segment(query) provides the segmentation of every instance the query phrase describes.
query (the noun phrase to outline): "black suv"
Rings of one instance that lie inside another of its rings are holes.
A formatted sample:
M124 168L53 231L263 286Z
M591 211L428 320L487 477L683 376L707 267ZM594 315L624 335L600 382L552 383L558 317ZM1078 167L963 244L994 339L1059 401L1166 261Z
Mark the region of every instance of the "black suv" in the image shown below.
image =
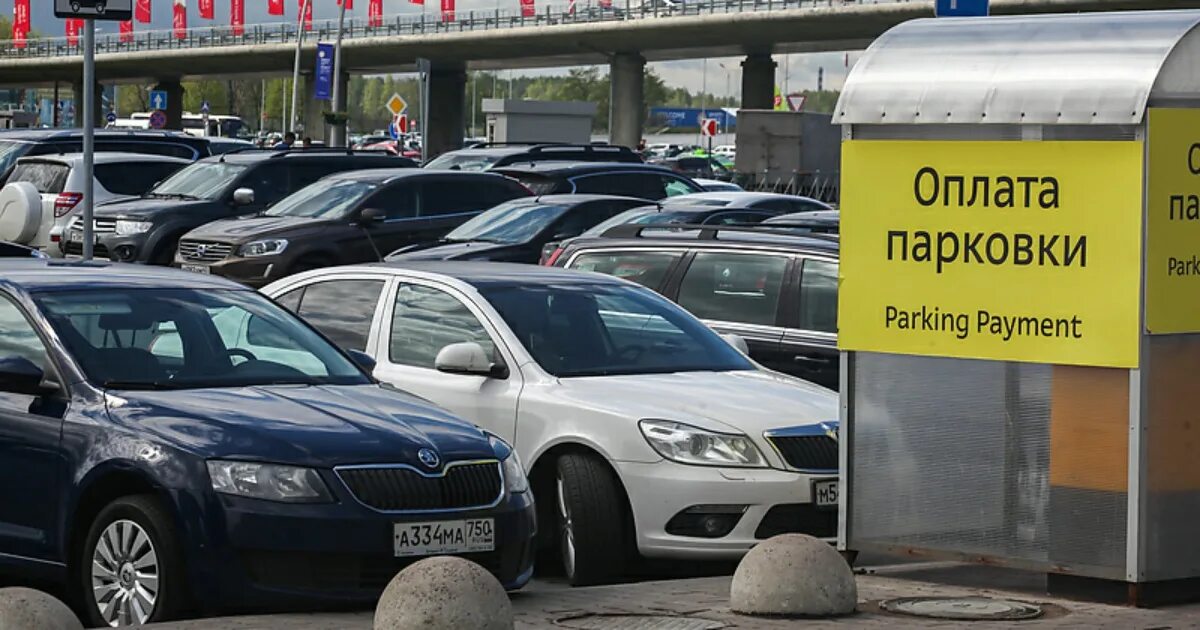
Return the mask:
M644 164L569 162L546 162L527 165L496 168L492 171L517 179L537 195L562 194L604 194L639 198L654 201L677 196L705 192L699 184L664 167Z
M530 164L547 161L643 163L642 157L626 147L600 144L530 143L479 143L463 149L442 154L427 164L426 168L471 171L480 171L517 164Z
M379 152L355 152L342 150L271 151L250 150L206 158L184 168L162 182L140 198L102 205L95 209L95 256L116 261L168 265L173 260L178 240L184 233L211 221L237 216L258 214L288 195L330 174L352 170L379 168L412 168L417 165L410 159L389 156ZM82 254L82 222L77 217L68 226L60 247L64 255L73 256Z
M185 270L221 275L252 286L260 286L296 272L333 265L377 261L400 247L436 240L484 210L516 198L529 196L530 192L514 180L492 174L421 169L353 171L334 175L298 191L261 215L213 222L182 236L174 263Z
M114 151L163 155L195 160L212 154L208 139L177 132L163 131L141 131L95 130L95 151ZM82 130L39 130L16 130L0 132L0 187L5 184L19 157L82 152Z
M554 261L555 266L609 274L642 284L678 303L722 333L733 333L746 339L752 358L767 367L837 390L839 375L839 356L836 344L839 237L827 234L791 234L781 230L759 227L622 225L612 228L600 237L581 237L568 242Z

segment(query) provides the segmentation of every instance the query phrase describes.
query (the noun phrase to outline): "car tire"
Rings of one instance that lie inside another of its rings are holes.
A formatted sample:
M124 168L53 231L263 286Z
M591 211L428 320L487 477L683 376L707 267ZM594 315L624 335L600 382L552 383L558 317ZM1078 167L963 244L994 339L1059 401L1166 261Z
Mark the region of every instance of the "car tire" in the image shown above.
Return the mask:
M573 587L608 583L620 577L624 572L627 558L630 554L629 533L626 516L627 505L623 491L613 471L602 459L592 455L570 454L559 458L557 462L556 497L557 530L564 575Z
M186 586L182 559L172 519L158 499L151 495L137 495L119 498L103 508L92 523L76 564L85 623L89 627L109 627L115 620L121 625L166 621L177 618L183 610Z

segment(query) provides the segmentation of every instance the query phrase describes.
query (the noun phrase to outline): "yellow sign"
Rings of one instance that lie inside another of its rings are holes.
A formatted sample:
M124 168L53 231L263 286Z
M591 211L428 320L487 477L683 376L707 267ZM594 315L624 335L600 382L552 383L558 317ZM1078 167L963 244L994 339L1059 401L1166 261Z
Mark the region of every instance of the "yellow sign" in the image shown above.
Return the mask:
M397 93L394 93L386 104L387 109L395 116L398 116L407 110L408 105L406 100Z
M848 141L843 144L839 329L839 344L842 349L921 355L1133 368L1138 362L1140 292L1142 143L1138 142L1048 142Z
M1152 334L1200 332L1200 111L1181 109L1151 109L1149 113L1146 286L1146 328Z

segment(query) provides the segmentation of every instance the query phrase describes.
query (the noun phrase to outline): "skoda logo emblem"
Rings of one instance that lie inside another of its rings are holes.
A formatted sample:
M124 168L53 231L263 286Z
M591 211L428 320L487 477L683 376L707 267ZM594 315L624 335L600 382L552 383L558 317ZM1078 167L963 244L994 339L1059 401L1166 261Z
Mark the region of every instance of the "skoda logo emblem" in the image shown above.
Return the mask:
M436 468L440 462L440 459L437 453L431 449L427 448L421 448L417 454L419 460L425 465L430 468Z

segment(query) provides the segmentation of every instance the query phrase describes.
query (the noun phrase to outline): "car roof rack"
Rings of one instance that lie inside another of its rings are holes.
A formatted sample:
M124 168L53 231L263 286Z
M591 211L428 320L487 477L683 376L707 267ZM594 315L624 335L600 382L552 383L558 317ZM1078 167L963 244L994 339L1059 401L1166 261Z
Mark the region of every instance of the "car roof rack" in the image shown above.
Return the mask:
M634 155L633 151L627 147L618 145L602 144L564 144L541 145L533 147L529 152L532 153L548 153L557 151L570 150L589 152L618 153L623 154Z
M484 142L474 143L465 147L469 149L491 148L510 147L533 146L540 146L563 145L568 143L554 142L520 141L512 141L510 142Z
M755 224L731 225L710 225L688 224L662 223L658 224L627 224L615 226L602 233L602 238L645 238L644 231L649 230L668 230L674 232L695 232L694 240L703 240L714 241L719 240L719 232L727 232L761 234L771 234L775 236L789 236L835 243L840 243L840 238L831 234L819 233L793 234L781 234Z

